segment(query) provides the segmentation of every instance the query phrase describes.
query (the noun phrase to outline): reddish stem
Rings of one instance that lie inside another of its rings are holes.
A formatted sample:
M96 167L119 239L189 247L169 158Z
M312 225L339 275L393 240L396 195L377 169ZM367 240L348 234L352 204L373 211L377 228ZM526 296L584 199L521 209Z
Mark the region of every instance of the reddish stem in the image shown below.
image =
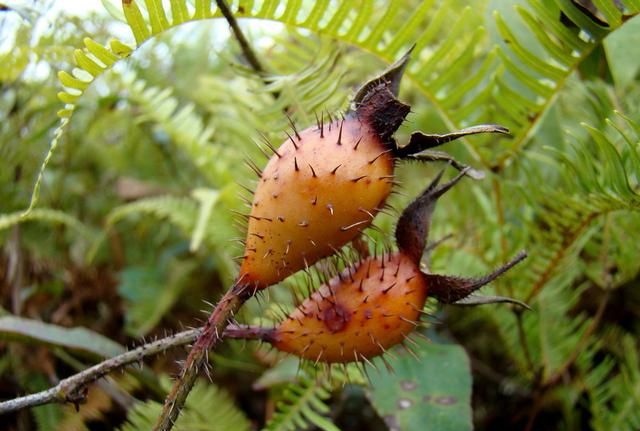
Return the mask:
M270 343L275 342L275 337L276 329L272 327L264 327L249 325L229 325L224 332L224 338L250 340L258 340Z
M202 331L193 346L186 360L180 375L174 384L171 391L167 397L160 416L154 428L155 431L167 431L171 430L181 411L201 369L207 366L208 352L216 347L221 340L225 328L229 325L229 321L246 301L253 295L254 291L249 286L236 282L215 307L204 326Z

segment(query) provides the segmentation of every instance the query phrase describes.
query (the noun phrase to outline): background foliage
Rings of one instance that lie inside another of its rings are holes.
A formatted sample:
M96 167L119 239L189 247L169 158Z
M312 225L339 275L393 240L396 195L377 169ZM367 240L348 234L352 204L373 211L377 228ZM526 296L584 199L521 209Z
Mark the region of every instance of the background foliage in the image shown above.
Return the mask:
M445 148L459 159L488 173L482 182L467 181L441 201L434 220L435 236L454 235L433 252L432 271L470 275L490 270L524 247L531 258L494 285L494 292L527 301L533 309L527 313L505 306L454 309L429 306L432 316L425 334L437 344L417 344L421 361L397 352L397 375L389 374L381 363L369 371L309 369L257 346L230 341L214 356L214 383L200 383L182 419L184 429L293 429L313 426L323 429L409 429L414 420L435 430L478 428L634 430L640 427L639 309L640 225L640 84L638 1L377 1L234 1L231 6L240 21L268 72L259 77L245 65L238 46L210 1L135 1L126 6L104 0L104 11L80 18L64 12L53 15L48 4L8 3L0 14L0 88L0 261L1 317L0 397L7 398L45 388L57 380L143 339L199 323L204 300L215 301L236 273L233 257L242 251L232 240L244 234L232 212L242 208L242 186L250 175L242 160L265 161L254 144L264 132L273 142L281 141L288 126L284 110L301 126L314 123L314 112L344 110L355 87L417 43L400 96L412 105L412 113L397 137L402 144L411 131L443 132L485 121L509 126L512 138L475 137ZM2 419L13 429L147 429L183 350L150 360L144 370L118 374L93 386L81 411L51 404ZM269 300L249 303L240 320L267 324L293 305L293 281L271 289ZM402 193L391 202L400 209L440 166L401 165ZM392 232L394 214L377 221L384 233L370 232L381 243ZM426 394L410 392L414 383Z

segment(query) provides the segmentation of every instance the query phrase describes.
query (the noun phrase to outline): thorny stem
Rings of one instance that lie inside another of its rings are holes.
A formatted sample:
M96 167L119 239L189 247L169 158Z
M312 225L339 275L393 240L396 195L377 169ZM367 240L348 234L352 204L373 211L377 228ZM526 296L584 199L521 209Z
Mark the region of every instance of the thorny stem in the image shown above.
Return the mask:
M240 46L244 56L256 73L263 74L265 70L258 59L243 33L225 0L216 0L216 3L222 14L229 24Z
M191 350L186 360L180 375L175 382L165 401L162 411L155 426L153 431L168 431L172 429L201 370L205 370L208 365L208 352L214 349L221 341L223 332L228 325L230 320L253 293L249 286L240 282L236 282L220 301L213 310Z
M62 380L55 386L43 391L10 400L0 402L0 415L45 404L56 403L74 403L79 404L84 401L84 396L87 386L103 377L114 370L122 368L132 364L141 362L144 358L162 353L170 349L188 344L196 340L202 329L197 328L180 332L142 345L134 349L110 358L87 369ZM229 325L223 334L225 338L270 341L273 336L273 329L242 325Z

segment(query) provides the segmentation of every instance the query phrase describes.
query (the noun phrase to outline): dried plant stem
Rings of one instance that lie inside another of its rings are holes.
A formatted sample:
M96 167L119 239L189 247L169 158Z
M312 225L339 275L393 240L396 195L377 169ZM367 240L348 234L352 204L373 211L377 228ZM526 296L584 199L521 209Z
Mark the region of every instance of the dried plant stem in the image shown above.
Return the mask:
M169 349L189 344L195 340L203 329L197 328L178 333L150 342L124 353L106 360L87 369L62 380L55 386L43 391L14 399L0 402L0 415L45 404L58 403L72 403L79 404L84 401L87 386L103 377L112 371L125 367L131 364L140 362L144 358L162 353ZM237 339L261 340L268 341L272 338L273 329L241 325L228 325L223 337Z
M44 391L11 400L0 402L0 415L19 410L44 404L55 403L73 403L78 404L84 401L87 386L112 371L140 361L145 357L161 353L171 348L187 344L195 340L201 329L193 329L175 334L143 345L137 348L106 360L79 373L62 380L55 386Z
M215 0L218 7L230 26L240 46L244 56L256 73L261 74L265 71L239 26L237 22L225 0Z

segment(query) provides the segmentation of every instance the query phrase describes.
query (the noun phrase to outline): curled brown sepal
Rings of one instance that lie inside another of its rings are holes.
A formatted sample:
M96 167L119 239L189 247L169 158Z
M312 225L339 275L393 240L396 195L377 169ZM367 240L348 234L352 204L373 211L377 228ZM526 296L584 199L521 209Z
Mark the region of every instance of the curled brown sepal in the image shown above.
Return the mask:
M521 307L528 310L532 310L530 306L524 302L513 298L503 296L485 295L481 295L473 294L452 303L451 305L466 306L473 306L489 304L504 303L510 303Z
M411 53L415 47L414 43L402 57L390 66L383 72L363 85L362 85L356 93L353 99L353 104L356 109L363 101L370 92L381 84L388 88L392 95L398 97L400 84L406 67L409 61Z
M412 133L409 143L405 146L398 149L396 153L401 158L418 153L470 135L490 133L495 133L508 135L510 132L508 128L498 125L488 124L472 126L458 131L445 134L425 134L421 132L416 132Z
M442 170L431 183L403 212L398 222L395 234L396 238L396 242L401 252L412 258L414 262L419 263L428 239L432 215L438 198L451 188L466 174L466 170L462 170L458 175L448 182L439 186L438 184L444 172Z
M480 288L490 283L527 257L527 253L521 250L513 259L489 274L476 278L469 278L465 277L436 274L423 274L427 280L429 288L429 295L435 297L439 302L449 304L457 303L467 297ZM504 301L495 301L498 302L506 302Z

